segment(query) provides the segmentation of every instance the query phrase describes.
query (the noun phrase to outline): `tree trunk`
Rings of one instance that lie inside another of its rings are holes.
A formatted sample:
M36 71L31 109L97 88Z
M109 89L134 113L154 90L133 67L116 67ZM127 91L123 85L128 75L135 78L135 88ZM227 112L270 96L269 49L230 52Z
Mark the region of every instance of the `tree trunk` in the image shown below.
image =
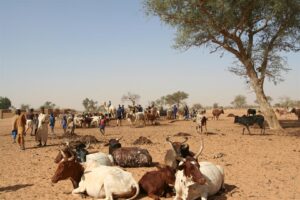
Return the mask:
M277 130L282 130L282 128L280 124L274 111L271 106L267 100L266 96L263 89L262 85L258 84L258 81L252 80L251 79L251 84L253 89L254 89L258 103L259 103L261 112L264 114L265 119L268 123L270 129Z

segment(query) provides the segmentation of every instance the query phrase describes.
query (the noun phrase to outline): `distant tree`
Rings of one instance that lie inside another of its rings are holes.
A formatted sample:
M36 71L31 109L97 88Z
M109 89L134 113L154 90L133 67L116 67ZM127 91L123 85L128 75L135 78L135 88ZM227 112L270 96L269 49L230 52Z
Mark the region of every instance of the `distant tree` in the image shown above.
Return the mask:
M20 109L23 110L29 110L30 109L30 105L28 104L21 104Z
M268 102L271 103L273 100L274 99L270 96L266 96ZM258 103L257 98L254 102L254 103L259 105L259 101Z
M191 108L193 110L199 110L203 108L203 106L199 103L195 103L197 104L193 104Z
M289 97L283 96L285 97L280 97L279 99L279 103L280 107L285 107L285 108L289 107L293 107L295 104L295 102Z
M85 110L85 112L96 112L101 108L97 106L98 102L88 98L85 98L82 103Z
M167 97L163 96L162 97L154 101L154 103L157 107L161 107L160 108L165 106L166 104L166 98Z
M271 81L275 84L283 79L281 73L289 70L286 66L286 59L280 54L283 52L298 52L300 48L300 0L265 0L261 1L255 0L223 1L191 0L187 1L171 0L145 0L145 8L147 13L159 17L163 22L177 30L175 47L186 50L193 47L208 47L213 52L229 53L235 57L236 61L230 71L239 76L244 77L255 93L262 112L271 129L282 129L274 111L267 100L264 90L264 84L266 79Z
M187 99L189 95L186 93L182 91L177 91L177 92L165 96L165 100L166 104L170 105L177 104L178 106L183 103L183 100Z
M122 102L126 101L130 101L134 107L136 104L136 102L138 102L140 98L140 95L129 92L128 93L122 96L122 99L121 97Z
M235 108L241 108L246 107L247 103L246 101L246 97L242 95L237 95L231 103Z
M219 107L218 103L214 103L213 106L214 110L215 109Z
M55 104L50 101L46 101L42 106L39 107L44 107L46 109L54 109L56 106L56 104Z
M1 97L0 95L0 109L9 109L11 107L11 103L10 99L6 97Z

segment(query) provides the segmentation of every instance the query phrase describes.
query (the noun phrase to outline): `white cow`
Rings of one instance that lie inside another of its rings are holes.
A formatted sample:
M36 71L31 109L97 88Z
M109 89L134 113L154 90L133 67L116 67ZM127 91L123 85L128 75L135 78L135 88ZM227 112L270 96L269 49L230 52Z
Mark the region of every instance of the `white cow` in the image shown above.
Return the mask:
M139 186L136 180L135 180L130 172L127 172L122 169L118 167L106 166L100 166L95 168L85 170L85 171L79 183L79 187L73 190L72 194L84 193L85 192L90 196L97 198L104 198L107 200L113 200L113 197L117 197L129 199L135 199L139 193Z
M206 179L206 183L202 185L201 185L197 183L193 182L191 178L185 176L182 170L177 171L176 174L176 178L175 185L176 195L174 199L175 200L180 200L178 199L187 200L193 200L201 197L201 200L207 200L208 197L213 195L217 193L220 189L224 187L224 171L222 167L206 161L202 162L199 162L200 166L200 170L202 174L205 178Z
M127 113L127 119L130 123L131 125L135 124L133 125L138 125L136 124L140 125L142 123L145 127L146 125L145 116L143 112L138 112L136 113Z
M89 169L95 168L103 165L108 166L113 166L114 164L113 157L104 153L100 152L96 153L86 155L86 162L82 163L86 170Z

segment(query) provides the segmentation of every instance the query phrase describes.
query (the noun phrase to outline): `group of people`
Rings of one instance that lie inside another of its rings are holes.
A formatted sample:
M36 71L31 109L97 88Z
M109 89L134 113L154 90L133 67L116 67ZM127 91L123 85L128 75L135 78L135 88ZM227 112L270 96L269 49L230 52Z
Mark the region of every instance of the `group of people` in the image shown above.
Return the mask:
M19 145L21 150L25 150L25 142L24 138L26 135L29 129L31 129L31 131L30 135L36 137L36 141L38 142L37 146L39 147L48 145L47 144L48 134L48 123L50 127L53 134L54 133L55 119L54 115L53 113L49 114L51 115L45 114L45 109L41 107L41 110L39 114L34 114L33 109L30 109L29 113L25 114L26 113L22 113L20 109L17 109L14 118L13 116L12 130L11 135L12 133L13 141L14 143L18 142Z

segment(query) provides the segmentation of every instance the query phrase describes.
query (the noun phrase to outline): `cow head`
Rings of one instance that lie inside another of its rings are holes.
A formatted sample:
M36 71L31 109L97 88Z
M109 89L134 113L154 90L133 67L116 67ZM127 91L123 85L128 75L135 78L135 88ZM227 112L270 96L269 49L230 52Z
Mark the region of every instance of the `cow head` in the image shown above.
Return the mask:
M201 154L203 150L204 145L203 144L203 140L201 137L201 145L198 152L197 152L195 156L188 156L185 158L178 156L176 158L179 162L179 164L177 168L179 170L183 170L184 175L189 178L191 178L192 181L198 183L202 185L205 184L206 180L205 178L200 171L200 166L198 162L198 158Z
M180 162L177 169L179 170L183 170L183 174L188 178L189 178L194 182L202 185L206 183L206 179L205 178L201 172L200 170L200 166L196 158L188 156L185 158L179 158Z
M71 144L69 143L71 142L66 142L63 147L60 148L56 157L54 161L56 163L58 163L63 160L63 158L62 151L67 159L68 158L73 157L71 156L75 154L74 153L73 149L75 149L76 155L76 159L81 162L85 162L86 160L86 156L88 153L89 152L85 149L89 148L90 144L90 141L87 141L86 144L85 144L81 142L76 141Z
M110 139L109 142L104 145L105 146L109 146L109 154L112 154L114 150L119 149L117 148L121 148L121 143L119 142L122 138L123 137L115 139Z
M73 186L74 188L78 187L82 174L83 176L84 168L78 162L77 163L73 154L70 158L67 158L63 151L61 153L63 156L63 161L59 163L54 175L53 176L51 179L52 183L56 183L61 180L64 180L69 178L72 180Z
M166 140L171 146L174 151L175 151L176 155L183 157L187 157L185 156L190 155L189 146L190 145L186 144L185 143L188 139L188 137L186 137L185 136L184 141L180 142L174 142L170 140L170 136L169 135L166 139Z

